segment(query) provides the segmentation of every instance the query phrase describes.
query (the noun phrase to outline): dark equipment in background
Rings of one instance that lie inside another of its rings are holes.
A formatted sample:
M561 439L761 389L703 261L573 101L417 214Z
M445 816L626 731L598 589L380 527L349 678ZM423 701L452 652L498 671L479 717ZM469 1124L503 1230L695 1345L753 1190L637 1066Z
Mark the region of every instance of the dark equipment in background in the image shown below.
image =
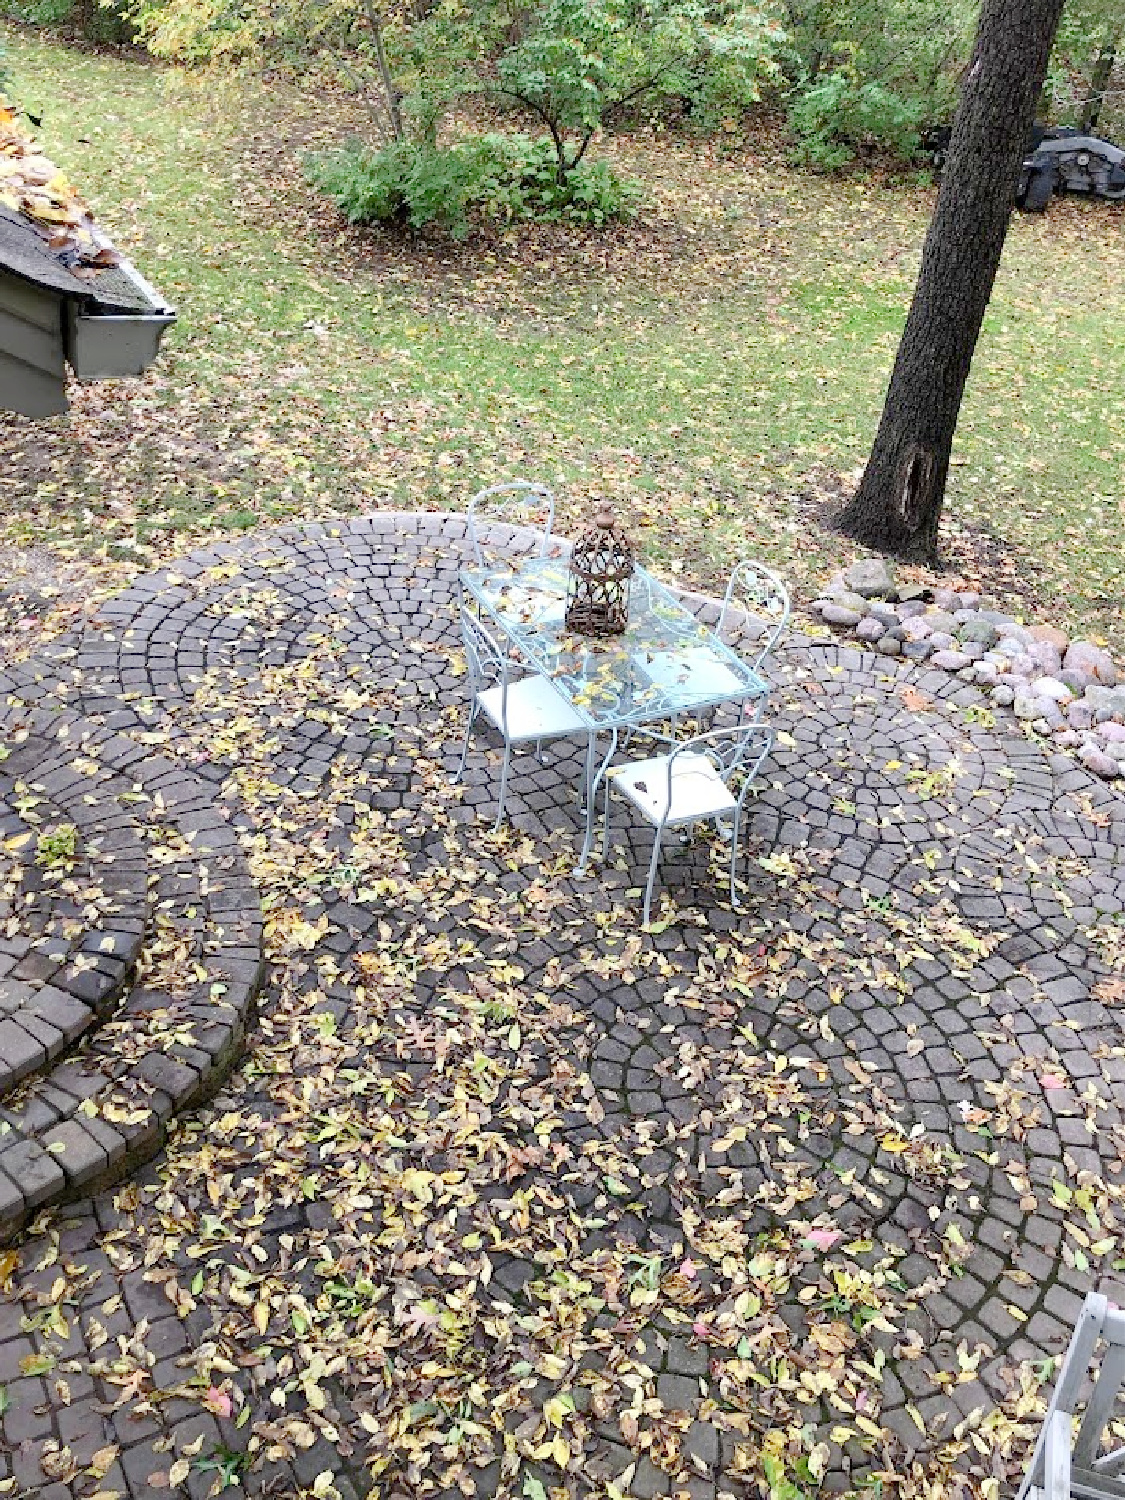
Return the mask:
M1036 124L1031 132L1016 191L1016 206L1028 212L1043 212L1054 193L1059 191L1080 192L1114 201L1125 199L1125 151L1108 140L1084 134L1079 129ZM951 132L949 126L935 126L921 132L921 145L939 172L944 164Z

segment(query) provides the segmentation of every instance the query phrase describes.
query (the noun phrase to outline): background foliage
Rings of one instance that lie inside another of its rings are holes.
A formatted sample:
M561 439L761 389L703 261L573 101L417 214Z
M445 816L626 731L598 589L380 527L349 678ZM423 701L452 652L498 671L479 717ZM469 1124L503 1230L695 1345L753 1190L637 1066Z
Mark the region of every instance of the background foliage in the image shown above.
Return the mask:
M99 43L132 41L173 62L318 77L368 100L371 154L398 132L389 119L398 110L411 137L432 146L449 111L466 95L484 95L548 136L555 149L560 185L600 130L640 122L734 136L748 107L760 101L785 111L796 157L808 166L834 170L876 149L909 159L917 152L921 127L950 119L975 26L977 0L389 0L382 6L371 0L0 0L0 14L41 26L70 28ZM1125 130L1125 69L1119 56L1125 19L1118 0L1072 0L1063 18L1041 114L1060 124L1089 123L1092 91L1098 93L1097 123L1103 134ZM421 152L410 169L432 180L438 170L432 153ZM376 38L384 42L394 100L378 63ZM461 222L461 195L453 190L444 218ZM456 177L466 161L449 157L440 170ZM381 163L386 170L402 166L402 152Z

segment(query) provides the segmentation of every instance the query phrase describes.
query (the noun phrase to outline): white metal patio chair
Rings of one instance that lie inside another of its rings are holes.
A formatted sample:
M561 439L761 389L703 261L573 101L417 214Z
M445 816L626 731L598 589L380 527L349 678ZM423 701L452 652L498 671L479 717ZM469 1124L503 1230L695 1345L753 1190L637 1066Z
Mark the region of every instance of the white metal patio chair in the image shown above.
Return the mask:
M466 513L468 536L476 566L483 567L492 559L487 547L482 545L481 530L485 521L500 521L513 528L540 532L538 555L545 556L554 521L554 494L547 486L522 479L492 486L478 492L470 501Z
M730 884L732 906L741 905L735 887L742 809L757 773L774 742L773 730L752 720L697 735L676 746L670 753L612 767L606 773L606 799L602 857L608 857L611 789L628 801L654 828L654 841L644 899L643 924L649 924L653 890L665 829L683 827L701 821L714 821L721 828L732 816ZM742 784L736 794L731 788L731 780L741 774Z
M759 562L746 558L735 565L723 597L715 633L744 659L753 671L760 673L767 658L773 651L789 620L791 607L788 589L779 577ZM671 744L677 736L679 715L672 715L670 733L648 726L641 731L643 737ZM754 706L747 704L746 709L755 720L759 720L768 700L764 694ZM701 724L707 728L713 727L715 710L707 710L701 717Z
M1019 1489L1017 1500L1118 1500L1125 1495L1125 1446L1099 1456L1102 1440L1114 1412L1115 1401L1125 1379L1125 1312L1109 1306L1106 1296L1093 1292L1087 1296L1057 1378L1056 1385L1027 1475ZM1106 1346L1100 1369L1089 1390L1076 1436L1072 1437L1072 1425L1099 1338Z
M756 672L773 651L789 619L791 606L787 587L777 575L756 560L746 559L737 563L732 571L723 600L716 632L723 639L727 632L741 637L737 648ZM743 643L747 636L755 632L753 649L748 651Z
M500 732L505 743L495 829L502 824L513 747L553 739L580 736L589 746L590 730L578 713L546 677L538 673L512 679L513 663L484 625L466 606L461 607L460 618L468 671L471 701L460 765L454 781L463 777L474 723L481 714Z

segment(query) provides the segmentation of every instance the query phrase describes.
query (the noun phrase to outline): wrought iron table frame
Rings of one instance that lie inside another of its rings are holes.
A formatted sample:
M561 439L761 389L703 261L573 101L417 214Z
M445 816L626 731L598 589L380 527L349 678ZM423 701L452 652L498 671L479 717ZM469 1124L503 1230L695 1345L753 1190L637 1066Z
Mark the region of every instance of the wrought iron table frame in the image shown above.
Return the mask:
M568 571L565 557L535 556L514 567L496 565L461 569L462 587L505 636L518 659L547 678L573 706L588 729L584 782L586 830L578 872L584 871L592 848L596 791L616 749L622 732L705 712L735 701L757 722L770 694L767 681L686 608L670 589L639 567L632 582L628 628L623 635L604 639L577 636L566 629L564 617ZM598 740L608 734L610 747L598 758Z

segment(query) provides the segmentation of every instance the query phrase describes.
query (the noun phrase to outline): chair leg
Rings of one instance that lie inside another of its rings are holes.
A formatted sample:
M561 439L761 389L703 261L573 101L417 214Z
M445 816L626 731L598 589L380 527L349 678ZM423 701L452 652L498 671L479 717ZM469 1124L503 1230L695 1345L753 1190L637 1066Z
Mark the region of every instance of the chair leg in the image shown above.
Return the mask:
M730 870L731 902L733 907L740 907L742 903L737 895L735 884L741 825L746 795L750 788L750 784L748 780L736 802L731 839L731 861Z
M608 861L610 838L610 779L606 776L605 783L605 804L603 826L602 857L603 865Z
M505 746L497 815L493 831L498 831L503 821L507 784L509 773L511 757L511 743L506 741Z
M741 902L736 892L736 871L737 865L742 804L740 799L735 810L731 840L730 883L730 893L732 907L739 907Z
M654 830L654 842L645 894L643 912L643 924L646 928L649 924L652 894L658 865L663 831L663 823Z
M466 727L463 747L459 767L454 779L455 784L461 781L465 771L471 735L477 712L477 707L475 702L470 711Z

